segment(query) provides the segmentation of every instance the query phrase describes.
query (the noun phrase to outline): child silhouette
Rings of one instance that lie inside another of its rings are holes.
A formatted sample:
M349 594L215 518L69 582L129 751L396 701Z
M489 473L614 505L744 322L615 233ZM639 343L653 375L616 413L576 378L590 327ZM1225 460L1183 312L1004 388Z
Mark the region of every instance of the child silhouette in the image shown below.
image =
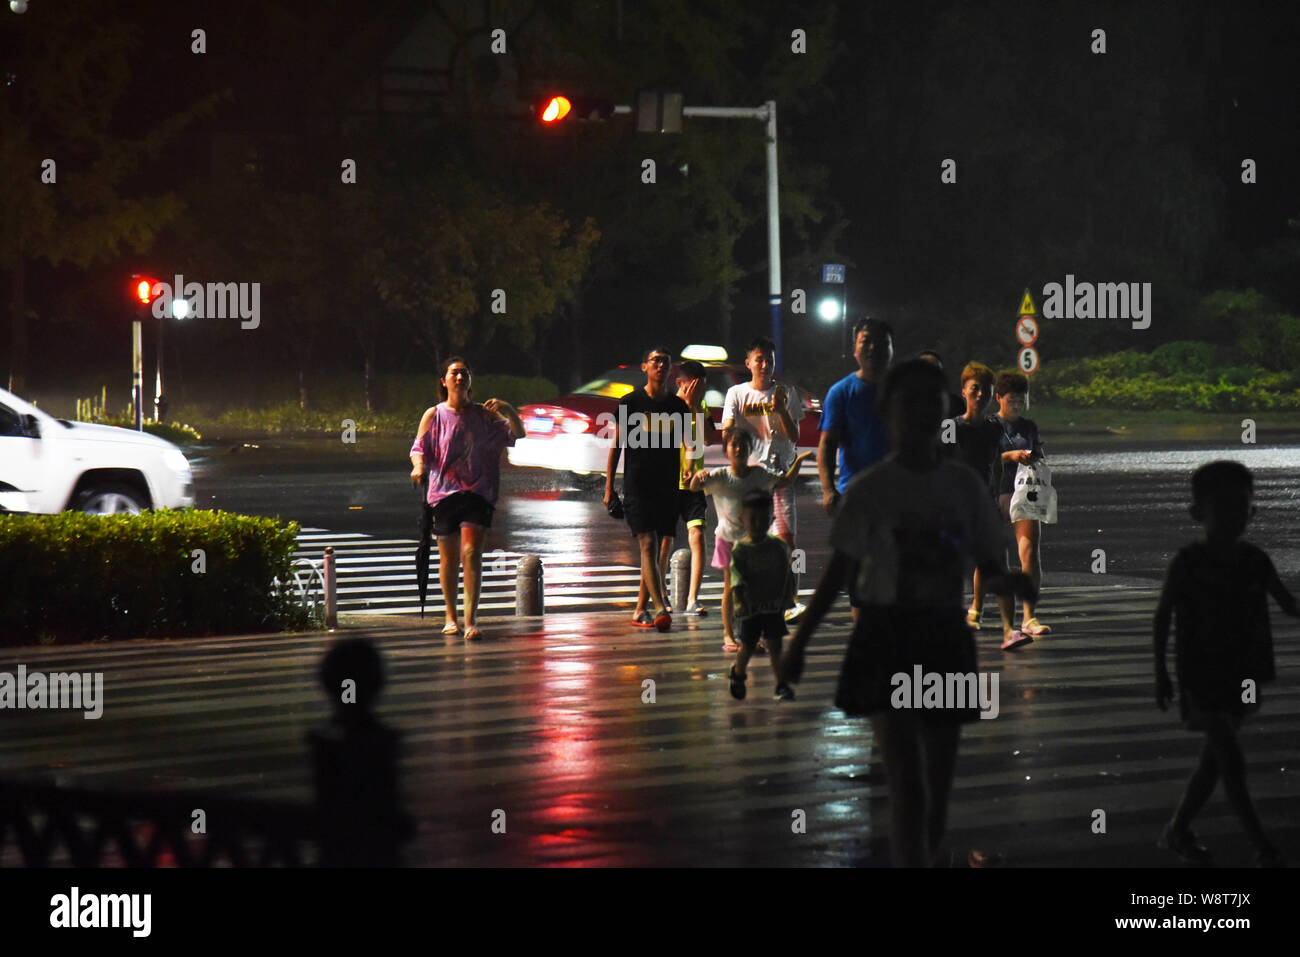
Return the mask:
M1300 618L1295 599L1282 584L1267 553L1239 539L1253 513L1251 472L1238 462L1218 461L1199 468L1192 477L1192 516L1205 527L1206 539L1183 548L1171 563L1154 620L1154 638L1157 705L1165 711L1175 691L1164 660L1171 617L1177 616L1177 667L1181 718L1187 728L1206 734L1201 756L1171 821L1165 829L1158 846L1174 851L1185 862L1202 866L1214 864L1209 851L1198 842L1189 825L1222 777L1226 796L1257 852L1259 866L1284 866L1283 858L1262 830L1246 786L1245 762L1237 734L1245 714L1258 708L1258 685L1275 677L1267 598L1271 594L1286 614Z
M974 640L964 618L963 570L968 560L980 568L985 587L994 594L1020 595L1032 603L1038 592L1027 574L1006 572L998 556L1003 547L997 513L982 477L964 464L942 460L938 446L940 424L950 405L942 372L925 360L913 359L894 367L886 377L880 401L882 417L890 424L892 454L856 475L847 485L835 513L831 532L832 558L781 663L778 682L797 683L803 672L805 647L846 584L859 608L835 703L847 714L871 716L874 746L882 753L890 805L890 854L894 866L928 866L940 859L962 722L975 719L978 709L967 707L918 712L899 707L890 691L893 677L920 667L923 673L972 674L977 670Z
M308 733L321 829L322 866L388 867L399 865L399 846L412 832L411 820L400 806L397 779L399 734L379 721L372 710L384 681L382 659L370 639L357 638L338 641L323 658L318 676L334 710L328 723Z

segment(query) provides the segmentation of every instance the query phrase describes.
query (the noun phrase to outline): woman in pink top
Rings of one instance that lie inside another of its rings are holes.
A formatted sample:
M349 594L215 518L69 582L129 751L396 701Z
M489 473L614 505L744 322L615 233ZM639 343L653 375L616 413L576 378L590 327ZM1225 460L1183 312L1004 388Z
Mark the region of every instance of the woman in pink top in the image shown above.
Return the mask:
M440 564L439 574L445 607L444 635L459 633L456 598L460 567L464 566L466 640L477 640L481 633L475 622L482 571L482 542L497 500L502 450L524 435L524 426L514 407L494 397L481 404L471 401L471 370L460 356L446 360L438 388L444 401L424 413L411 451L412 481L418 483L428 471L428 505L432 512L432 529L438 540Z

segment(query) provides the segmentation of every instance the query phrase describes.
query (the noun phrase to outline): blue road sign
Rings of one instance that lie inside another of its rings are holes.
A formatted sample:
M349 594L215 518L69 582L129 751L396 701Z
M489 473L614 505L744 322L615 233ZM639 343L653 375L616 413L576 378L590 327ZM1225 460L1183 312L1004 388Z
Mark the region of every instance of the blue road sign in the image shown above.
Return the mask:
M845 281L845 264L823 264L823 283L834 283L843 284Z

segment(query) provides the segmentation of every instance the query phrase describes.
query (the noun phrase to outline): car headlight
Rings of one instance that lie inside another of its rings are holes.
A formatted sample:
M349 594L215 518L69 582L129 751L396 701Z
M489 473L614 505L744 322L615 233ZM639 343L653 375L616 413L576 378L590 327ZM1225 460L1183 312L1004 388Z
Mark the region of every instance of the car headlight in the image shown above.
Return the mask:
M168 468L177 473L186 474L190 472L190 466L184 454L178 449L173 448L166 450L163 454L163 462Z

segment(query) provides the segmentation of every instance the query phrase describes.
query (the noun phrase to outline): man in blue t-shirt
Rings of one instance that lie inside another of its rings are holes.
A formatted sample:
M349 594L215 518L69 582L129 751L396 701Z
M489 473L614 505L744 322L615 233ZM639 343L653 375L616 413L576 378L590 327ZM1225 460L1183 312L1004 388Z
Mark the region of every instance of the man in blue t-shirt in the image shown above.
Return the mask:
M833 514L840 496L853 476L884 458L889 451L888 427L876 408L877 384L881 382L893 356L893 333L889 323L866 317L854 326L854 357L858 363L858 370L835 383L828 392L824 402L818 458L818 469L823 491L823 505L828 514ZM838 480L835 475L837 463L839 468Z

